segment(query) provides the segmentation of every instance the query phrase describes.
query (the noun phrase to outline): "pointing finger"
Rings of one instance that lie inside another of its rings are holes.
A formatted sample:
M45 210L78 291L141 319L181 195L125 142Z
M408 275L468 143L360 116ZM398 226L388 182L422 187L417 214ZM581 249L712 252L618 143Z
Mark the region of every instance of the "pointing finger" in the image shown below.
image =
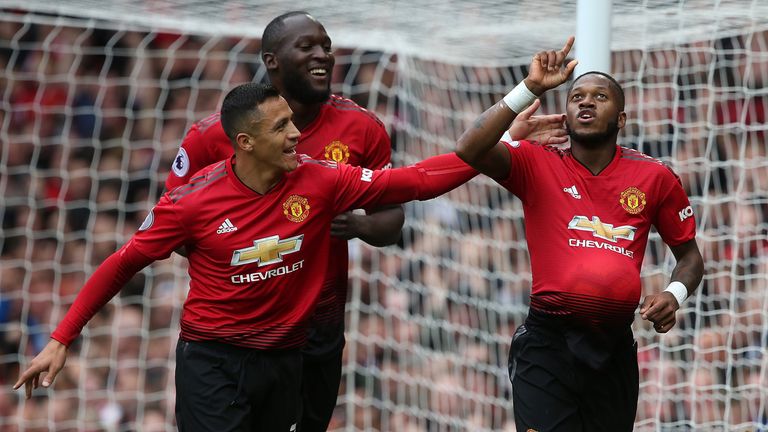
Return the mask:
M22 384L28 383L32 382L38 378L40 371L34 366L32 366L23 372L15 384L13 388L16 389L20 388Z

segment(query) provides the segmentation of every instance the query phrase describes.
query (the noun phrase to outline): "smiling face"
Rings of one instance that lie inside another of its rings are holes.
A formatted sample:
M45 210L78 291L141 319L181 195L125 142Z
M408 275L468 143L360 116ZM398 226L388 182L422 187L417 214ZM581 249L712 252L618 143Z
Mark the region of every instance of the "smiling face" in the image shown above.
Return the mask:
M331 76L335 61L331 47L331 40L322 25L312 17L302 14L286 17L280 41L275 49L273 60L266 66L275 70L289 98L305 103L317 103L324 102L330 95Z
M296 147L300 133L291 120L292 112L284 98L280 97L274 97L266 100L258 106L259 115L252 120L244 131L239 133L237 137L238 144L245 150L255 162L266 170L274 170L284 172L290 172L298 166L298 160L296 154Z
M571 141L583 145L594 146L608 142L614 146L619 129L625 126L626 116L623 110L623 97L610 79L598 74L589 74L578 77L569 91L566 109L566 125Z

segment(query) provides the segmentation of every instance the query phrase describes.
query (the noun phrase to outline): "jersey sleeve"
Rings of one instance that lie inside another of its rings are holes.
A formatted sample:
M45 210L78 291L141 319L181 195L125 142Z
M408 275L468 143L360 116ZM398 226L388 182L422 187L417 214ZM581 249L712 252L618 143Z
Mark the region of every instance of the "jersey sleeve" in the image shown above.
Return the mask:
M340 213L353 208L397 204L415 200L425 200L434 198L447 192L468 181L479 173L462 161L454 152L429 158L409 167L373 171L367 168L355 167L339 163L335 189L334 212Z
M361 166L374 170L378 170L391 168L391 142L383 124L371 113L372 117L366 135L366 142L369 143L366 147L365 163ZM367 207L364 209L368 213L375 210L375 208Z
M384 125L377 120L371 120L372 125L369 127L366 140L370 145L367 151L366 160L364 167L375 170L384 169L391 167L391 140L385 129Z
M506 146L510 156L510 171L507 177L497 181L500 185L504 187L526 203L534 173L536 145L526 141L516 141L511 139L506 132L500 141Z
M74 302L52 334L52 338L68 346L74 341L81 332L83 328L104 305L109 302L136 273L153 261L140 253L129 243L107 258L96 270L82 288Z
M176 187L186 184L192 175L208 165L215 162L210 155L206 144L198 125L193 125L187 133L172 164L171 169L167 177L164 190L169 191Z
M678 176L667 167L661 177L660 192L665 194L659 204L658 210L652 223L656 228L664 242L670 246L675 246L695 238L696 224L691 205Z
M155 260L160 260L169 257L171 253L186 243L189 236L187 228L182 222L181 210L173 202L169 195L165 194L157 204L150 212L142 225L129 242L141 254Z
M177 210L166 194L150 212L136 234L119 250L105 260L88 280L81 290L72 306L51 336L68 347L88 322L137 272L154 261L168 257L171 253L185 242L187 232L179 222Z

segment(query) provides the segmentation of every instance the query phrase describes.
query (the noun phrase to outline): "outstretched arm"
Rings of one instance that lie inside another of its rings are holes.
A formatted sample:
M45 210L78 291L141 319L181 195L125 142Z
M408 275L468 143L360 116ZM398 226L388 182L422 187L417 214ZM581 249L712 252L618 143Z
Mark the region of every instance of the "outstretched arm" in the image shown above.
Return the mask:
M456 152L428 158L414 166L383 171L373 171L368 169L352 168L339 178L339 191L336 211L343 212L350 208L371 205L378 206L401 203L413 200L427 200L445 193L468 181L480 172L499 179L509 172L509 154L499 140L516 116L532 105L538 95L565 82L578 63L574 60L563 66L564 61L574 42L574 38L570 37L561 51L539 52L534 56L528 77L501 102L486 110L459 139ZM356 181L349 178L349 174L359 177ZM359 187L365 183L371 183L371 187ZM362 191L369 192L366 196L360 195ZM532 114L534 107L526 115Z
M448 192L472 179L479 173L466 164L452 152L428 158L411 166L381 170L373 170L345 165L339 165L335 186L336 198L334 211L341 213L354 208L379 208L403 203L414 200L428 200Z
M62 321L53 333L52 338L43 350L33 359L14 385L14 390L24 385L27 400L31 397L33 389L39 387L41 374L45 374L41 385L47 388L52 384L55 378L65 365L68 346L80 333L83 327L125 284L136 273L153 261L135 251L129 244L113 254L102 263L86 283Z
M684 287L687 292L678 294L683 299L693 293L701 281L704 269L702 257L695 239L692 239L682 244L670 247L677 261L672 273L670 287L660 293L646 296L640 309L640 313L643 319L651 321L654 325L655 330L659 333L667 333L676 323L676 312L681 306L674 293L676 289L680 290ZM681 283L683 287L675 283Z
M505 97L503 101L486 110L458 140L456 153L464 161L479 171L493 178L503 178L509 175L510 163L509 155L504 145L498 142L504 131L517 116L533 103L535 99L549 89L554 88L566 81L576 67L576 59L564 65L565 60L573 45L575 39L571 36L560 51L545 51L537 53L532 60L528 75L523 82Z

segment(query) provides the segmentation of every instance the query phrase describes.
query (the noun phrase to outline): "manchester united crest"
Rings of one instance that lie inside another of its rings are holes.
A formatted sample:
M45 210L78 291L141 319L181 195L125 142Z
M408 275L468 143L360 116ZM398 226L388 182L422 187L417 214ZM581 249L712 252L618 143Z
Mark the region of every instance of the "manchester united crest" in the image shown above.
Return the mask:
M344 144L340 141L336 140L325 146L324 150L325 150L324 156L326 160L334 161L338 163L347 163L350 155L348 146Z
M283 204L284 215L292 222L301 222L305 220L309 214L310 208L307 198L297 195L291 195Z
M645 208L646 202L646 194L635 187L629 187L621 193L619 200L624 210L631 214L639 214Z

